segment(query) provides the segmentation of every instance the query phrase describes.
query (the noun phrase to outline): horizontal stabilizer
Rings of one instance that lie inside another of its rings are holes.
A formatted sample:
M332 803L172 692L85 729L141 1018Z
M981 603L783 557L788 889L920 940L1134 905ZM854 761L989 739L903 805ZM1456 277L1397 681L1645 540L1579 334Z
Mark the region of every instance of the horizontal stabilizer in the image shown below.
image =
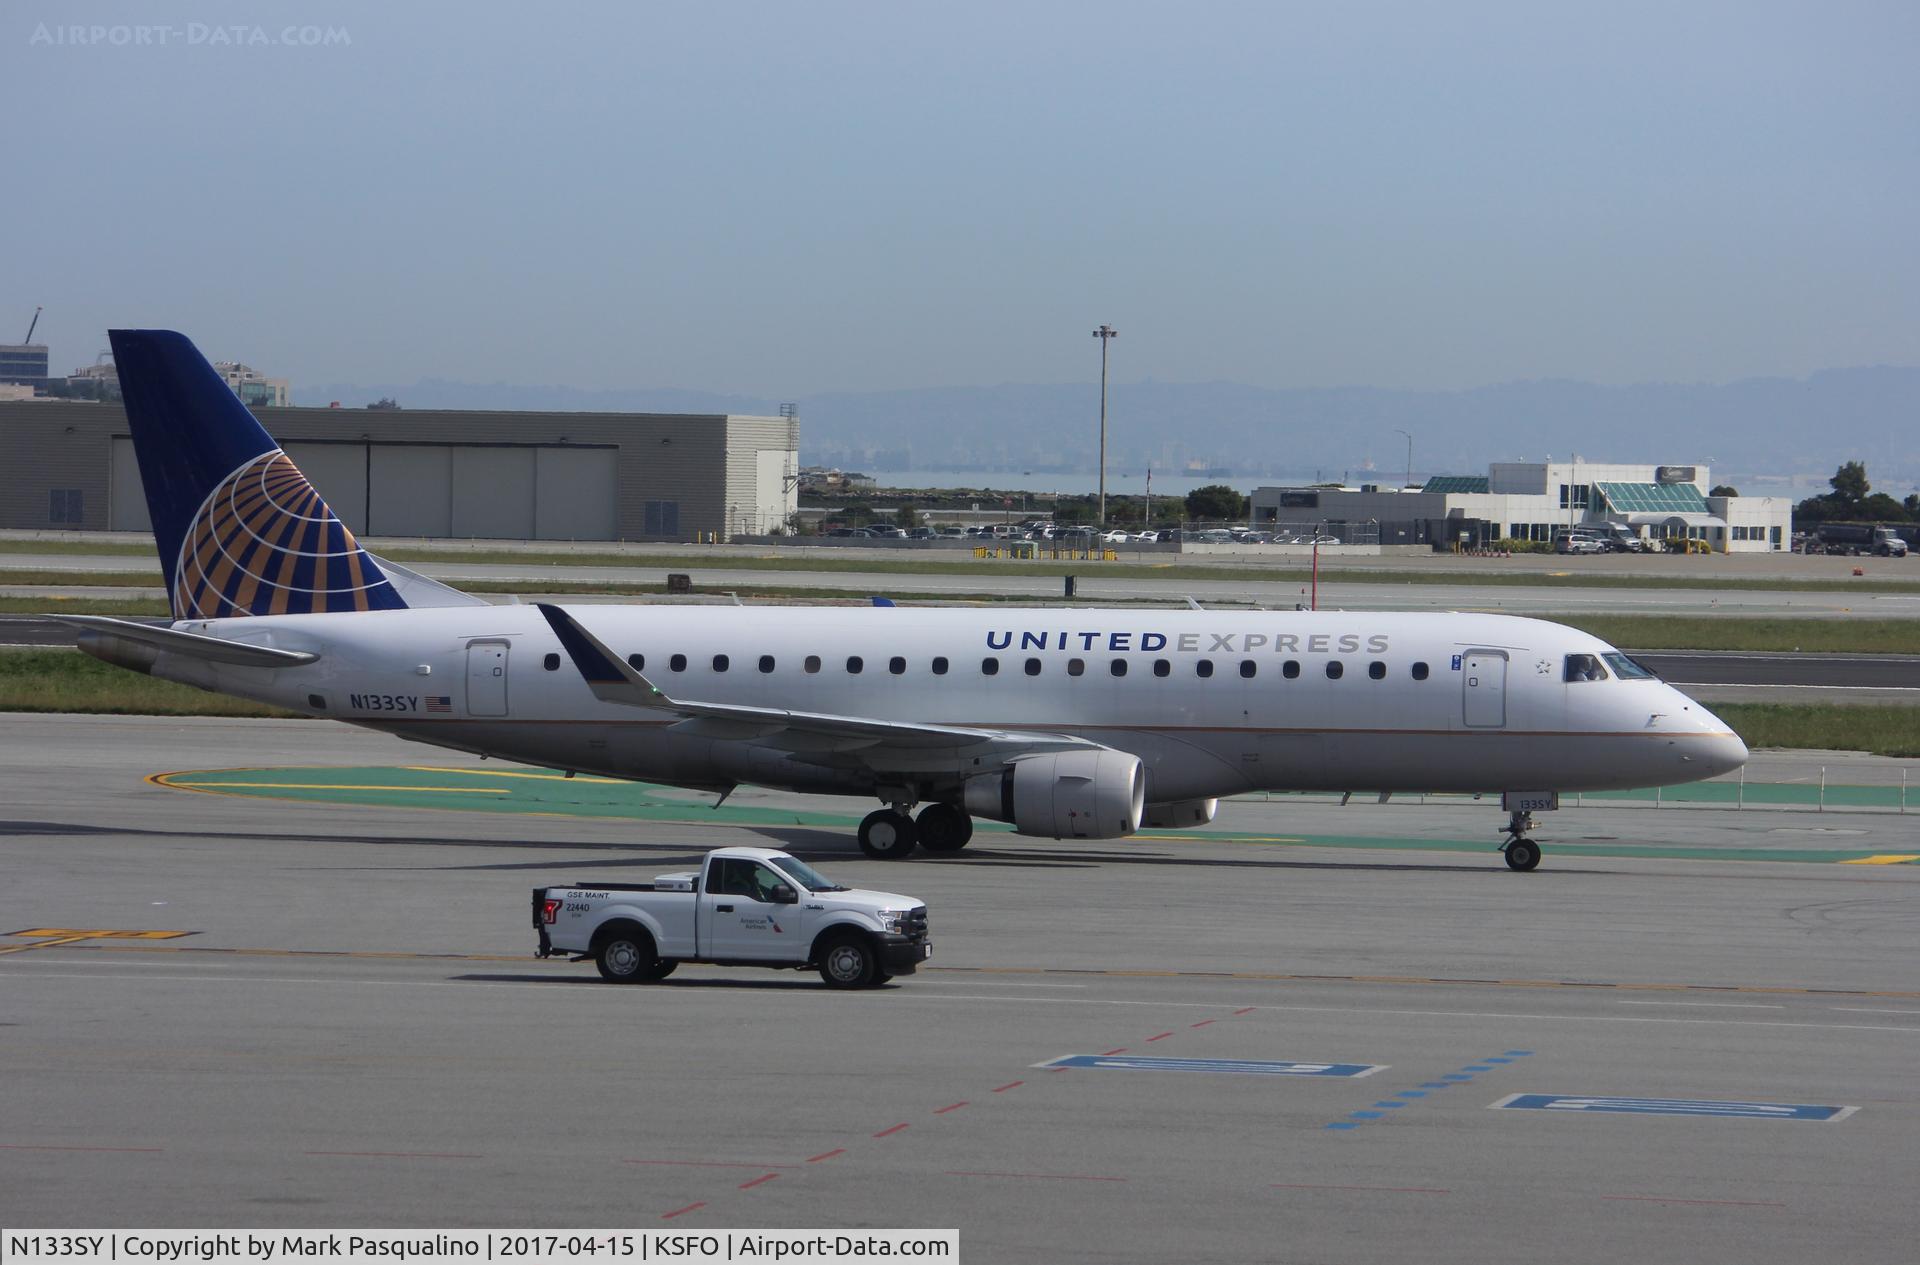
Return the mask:
M367 550L367 554L387 576L397 594L408 608L489 606L493 604L485 598L459 590Z
M312 663L320 657L317 653L286 650L244 643L109 617L53 614L46 618L81 629L82 649L90 639L110 637L151 649L217 663L246 667L287 668Z

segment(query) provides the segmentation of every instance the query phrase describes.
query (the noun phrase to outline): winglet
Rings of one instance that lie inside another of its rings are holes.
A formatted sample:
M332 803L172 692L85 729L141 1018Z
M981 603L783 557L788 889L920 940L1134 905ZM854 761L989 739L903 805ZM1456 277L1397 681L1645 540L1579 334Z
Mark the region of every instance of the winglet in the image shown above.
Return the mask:
M587 631L559 605L536 603L537 608L553 630L564 649L596 697L604 701L636 706L673 707L675 702L627 662Z
M890 598L877 595L871 597L871 604L875 607L893 608L897 604Z

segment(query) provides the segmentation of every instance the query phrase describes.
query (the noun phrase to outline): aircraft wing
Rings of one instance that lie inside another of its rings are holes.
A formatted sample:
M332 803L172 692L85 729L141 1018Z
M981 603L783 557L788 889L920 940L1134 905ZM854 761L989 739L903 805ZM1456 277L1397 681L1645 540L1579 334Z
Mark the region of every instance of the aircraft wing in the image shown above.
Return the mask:
M672 712L686 719L692 727L713 738L751 741L795 752L846 752L885 745L889 750L950 754L961 749L997 764L1024 755L1053 750L1098 748L1099 744L1065 734L901 722L865 717L675 699L664 693L557 605L536 604L596 697L608 702Z
M90 638L111 637L152 649L223 664L254 667L283 668L298 666L316 661L320 655L311 652L284 650L181 631L161 626L103 616L49 614L46 618L81 629L82 645Z

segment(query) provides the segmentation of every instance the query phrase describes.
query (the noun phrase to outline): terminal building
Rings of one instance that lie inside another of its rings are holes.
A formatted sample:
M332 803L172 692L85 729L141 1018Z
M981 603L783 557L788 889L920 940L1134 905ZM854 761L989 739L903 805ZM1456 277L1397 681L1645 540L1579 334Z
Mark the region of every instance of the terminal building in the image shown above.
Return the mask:
M351 529L360 535L484 539L697 541L788 530L797 508L798 422L793 418L720 415L261 407L253 412ZM122 403L0 398L0 528L139 531L151 530L143 489Z
M1655 544L1675 537L1700 541L1717 553L1789 551L1792 539L1792 500L1778 497L1711 496L1710 469L1704 465L1639 465L1552 461L1531 463L1493 463L1485 476L1439 475L1419 487L1317 485L1256 488L1251 499L1251 526L1259 530L1325 532L1351 543L1411 544L1479 548L1501 539L1542 542L1581 524L1618 523Z

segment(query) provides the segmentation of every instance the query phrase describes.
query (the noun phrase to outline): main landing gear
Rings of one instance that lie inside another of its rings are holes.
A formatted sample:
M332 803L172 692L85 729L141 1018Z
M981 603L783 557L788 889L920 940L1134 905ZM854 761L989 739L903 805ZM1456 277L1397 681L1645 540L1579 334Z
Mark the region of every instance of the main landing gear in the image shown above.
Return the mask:
M918 846L937 854L953 854L967 845L973 832L972 818L958 807L936 801L922 809L917 819L910 815L911 804L896 804L869 814L860 824L857 838L862 851L870 858L891 860L906 859Z
M1531 811L1511 811L1509 823L1504 832L1507 838L1502 848L1507 866L1516 871L1532 871L1540 863L1542 852L1540 845L1527 835L1535 825Z

